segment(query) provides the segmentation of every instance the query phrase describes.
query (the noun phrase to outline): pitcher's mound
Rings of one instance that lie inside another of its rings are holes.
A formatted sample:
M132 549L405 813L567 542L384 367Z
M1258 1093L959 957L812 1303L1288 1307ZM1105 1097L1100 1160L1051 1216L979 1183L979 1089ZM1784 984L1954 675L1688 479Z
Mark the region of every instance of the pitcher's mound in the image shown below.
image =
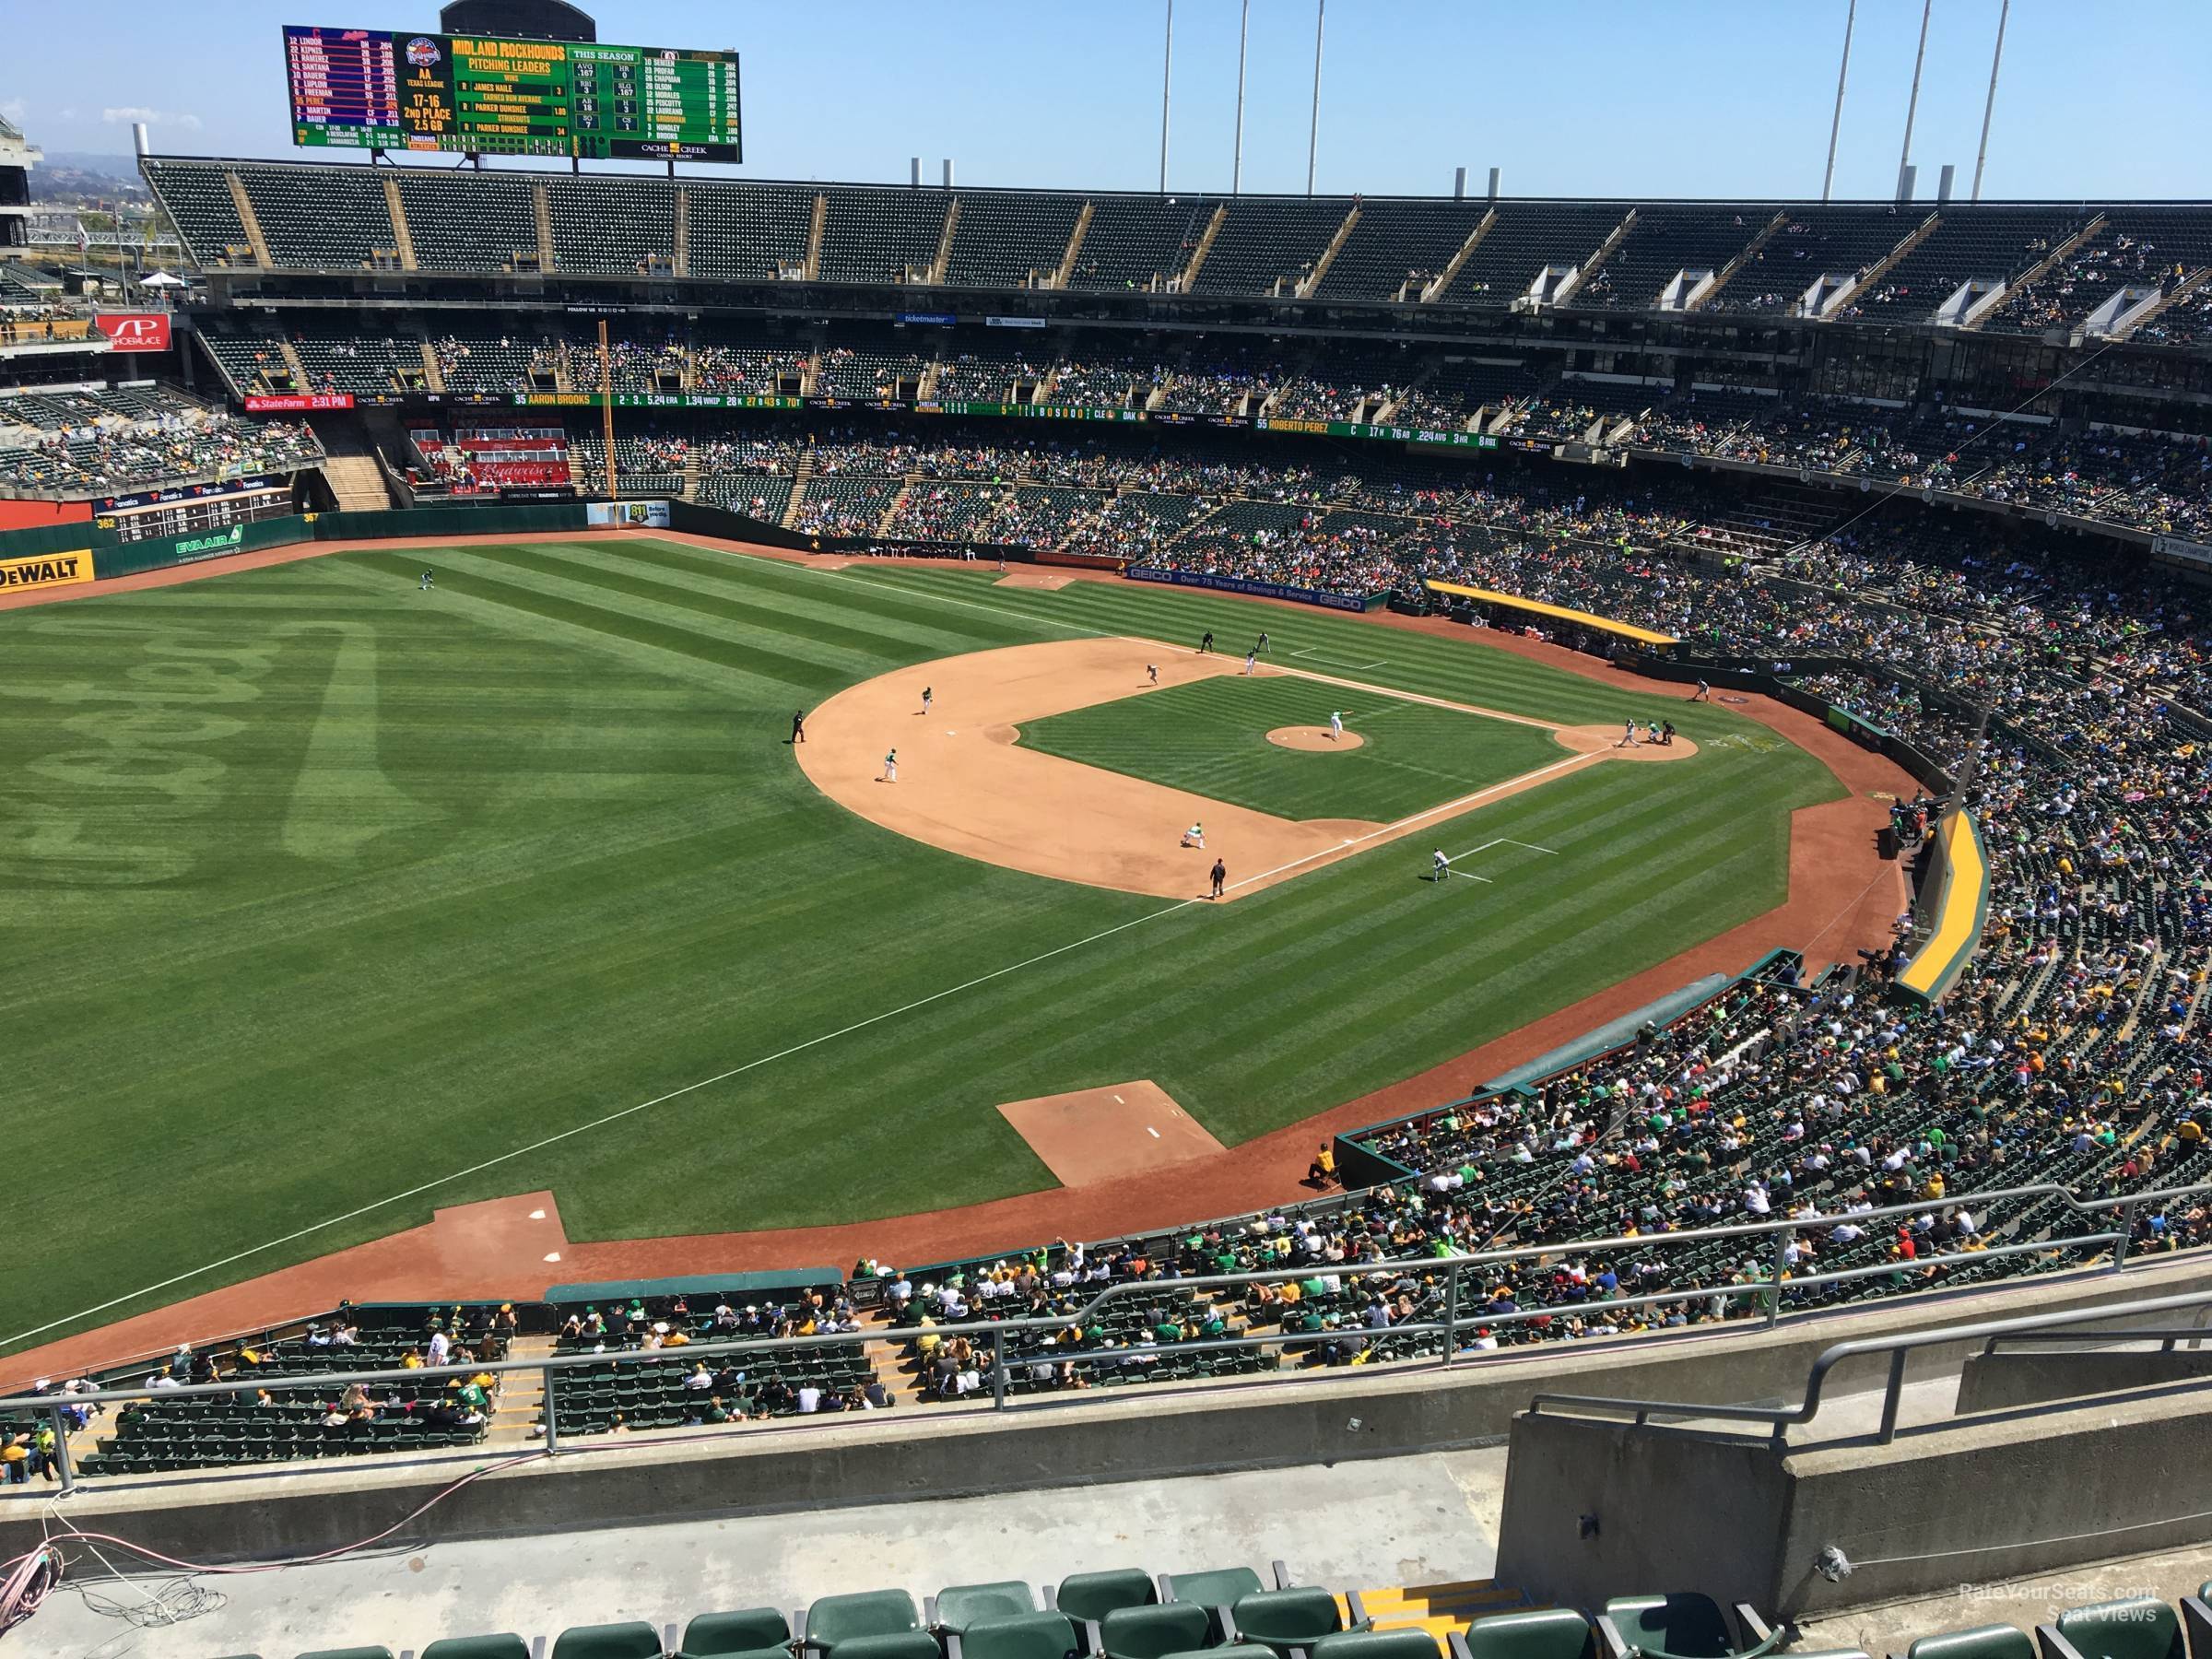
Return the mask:
M1016 571L999 578L993 585L997 586L1055 591L1068 585L1073 579L1067 576L1030 571Z
M996 1108L1064 1186L1075 1187L1155 1170L1223 1150L1219 1142L1152 1081L1139 1081L1003 1104Z
M1363 746L1364 740L1357 732L1347 729L1340 737L1333 736L1329 727L1325 726L1290 726L1271 730L1266 735L1267 741L1276 746L1296 750L1317 751L1347 751Z

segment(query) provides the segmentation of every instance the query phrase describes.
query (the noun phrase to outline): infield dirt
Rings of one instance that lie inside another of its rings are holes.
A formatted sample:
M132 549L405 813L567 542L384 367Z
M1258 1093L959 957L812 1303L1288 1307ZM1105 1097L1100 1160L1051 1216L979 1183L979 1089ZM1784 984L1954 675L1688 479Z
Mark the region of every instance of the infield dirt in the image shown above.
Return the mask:
M1291 820L1020 746L1020 723L1242 670L1241 659L1191 653L1156 641L1110 638L1047 641L943 658L877 677L835 694L807 715L806 742L793 749L807 778L823 793L868 820L930 845L1030 874L1167 899L1206 898L1214 860L1228 865L1227 900L1234 900L1606 760L1664 761L1689 759L1695 745L1621 747L1610 728L1549 727L1563 751L1557 761L1388 823L1357 818ZM1297 677L1340 688L1358 683L1297 669L1260 666L1261 677ZM1463 712L1530 724L1545 724L1466 707ZM1428 697L1386 693L1446 708L1463 707ZM1330 747L1324 728L1313 747ZM1203 826L1202 846L1187 832Z

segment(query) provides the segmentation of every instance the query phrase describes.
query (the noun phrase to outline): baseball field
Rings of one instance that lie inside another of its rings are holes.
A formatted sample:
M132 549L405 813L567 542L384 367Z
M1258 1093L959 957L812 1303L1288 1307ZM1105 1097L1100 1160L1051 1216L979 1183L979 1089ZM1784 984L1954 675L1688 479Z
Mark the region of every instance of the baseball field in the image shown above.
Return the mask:
M864 563L834 571L660 540L559 542L342 553L0 616L8 716L0 725L4 1099L11 1163L0 1347L18 1347L421 1222L433 1206L550 1187L571 1237L606 1240L886 1218L1043 1188L1054 1178L996 1105L1147 1078L1229 1147L1448 1060L1772 908L1785 893L1790 812L1839 793L1822 764L1730 710L1606 685L1476 642L1135 582L1006 586L990 574ZM1678 724L1674 753L1614 752L1628 717ZM1272 647L1247 676L1242 653L1265 627ZM1203 898L1214 858L1229 870L1222 900Z

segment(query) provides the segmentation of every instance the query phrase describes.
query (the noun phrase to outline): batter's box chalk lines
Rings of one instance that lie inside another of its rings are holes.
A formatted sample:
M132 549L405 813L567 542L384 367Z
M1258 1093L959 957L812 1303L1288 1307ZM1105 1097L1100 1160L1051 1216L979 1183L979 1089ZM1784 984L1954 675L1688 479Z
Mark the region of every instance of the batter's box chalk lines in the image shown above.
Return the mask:
M1556 851L1511 838L1495 838L1462 853L1452 855L1453 862L1476 855L1500 844L1510 844L1548 855L1559 855Z

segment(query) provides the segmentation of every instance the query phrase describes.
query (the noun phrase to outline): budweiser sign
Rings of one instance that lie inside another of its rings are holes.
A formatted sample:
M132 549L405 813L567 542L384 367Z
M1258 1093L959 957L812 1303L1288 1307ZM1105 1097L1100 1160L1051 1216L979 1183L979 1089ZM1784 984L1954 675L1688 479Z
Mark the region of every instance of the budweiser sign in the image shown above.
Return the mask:
M171 319L167 313L99 313L94 318L95 326L108 340L114 350L121 352L152 352L168 350L171 343Z
M347 410L355 407L355 399L352 394L331 393L325 394L249 394L243 401L248 413L278 413L325 410Z

